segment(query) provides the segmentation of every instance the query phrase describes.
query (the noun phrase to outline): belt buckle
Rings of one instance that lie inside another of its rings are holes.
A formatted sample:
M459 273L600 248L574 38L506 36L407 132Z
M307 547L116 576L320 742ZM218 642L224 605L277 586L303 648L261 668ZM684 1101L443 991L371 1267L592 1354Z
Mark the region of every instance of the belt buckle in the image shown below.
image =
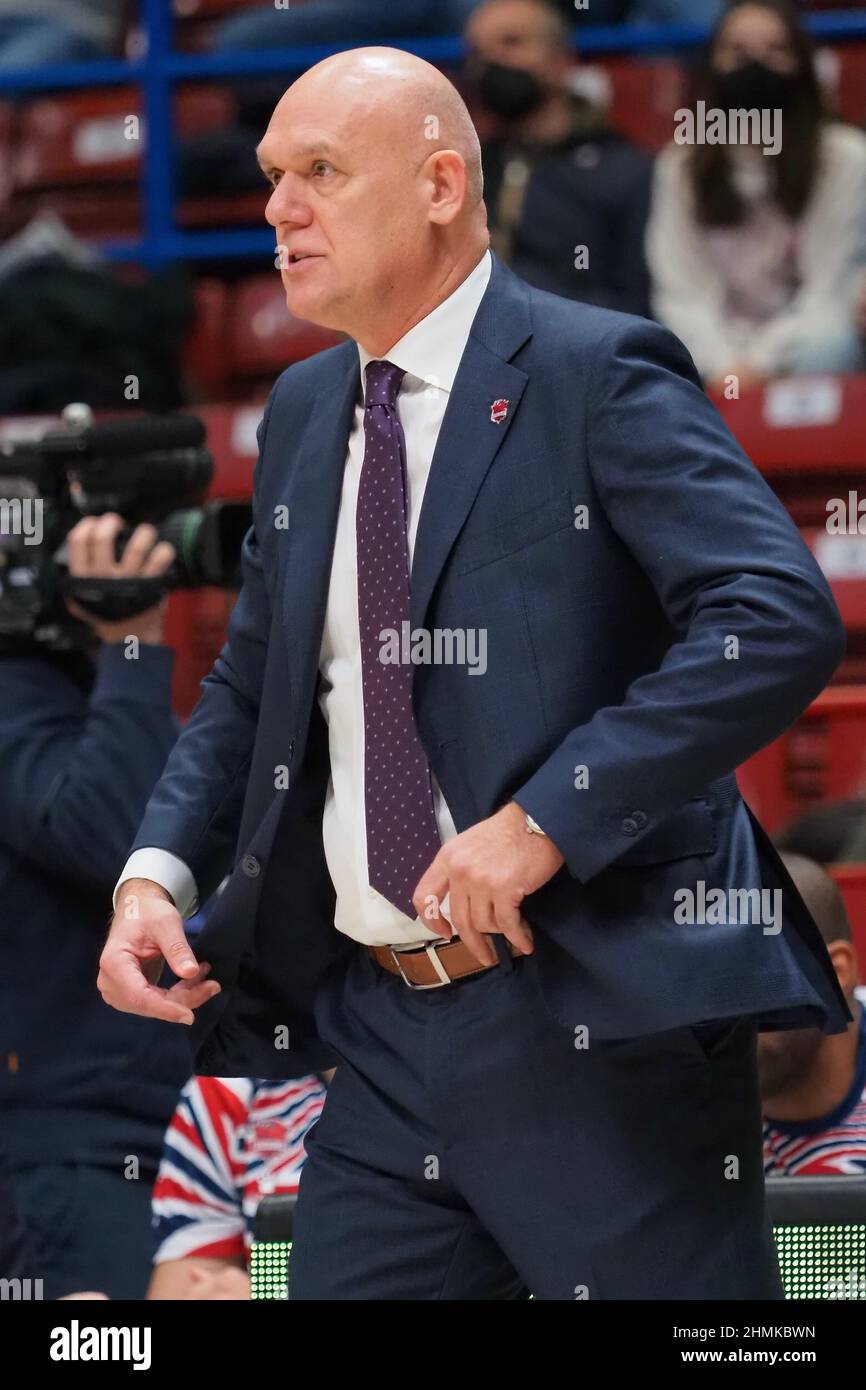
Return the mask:
M404 953L395 951L394 947L389 947L392 958L403 981L410 989L419 990L426 990L443 987L453 982L438 957L436 943L430 942L423 948L431 962L439 979L428 984L420 984L408 979L403 969L400 957ZM451 942L443 942L439 945L447 945Z

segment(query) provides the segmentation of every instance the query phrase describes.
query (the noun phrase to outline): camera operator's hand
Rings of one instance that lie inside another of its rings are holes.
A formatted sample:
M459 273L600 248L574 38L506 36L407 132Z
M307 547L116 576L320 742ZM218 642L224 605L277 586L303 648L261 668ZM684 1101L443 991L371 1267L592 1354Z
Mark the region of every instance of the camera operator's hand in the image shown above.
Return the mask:
M128 879L120 887L117 899L118 906L100 959L97 986L105 1002L119 1011L191 1025L194 1019L193 1010L221 991L218 982L206 980L211 965L197 962L184 933L182 918L166 891L149 879ZM166 963L180 980L170 988L159 987L157 983Z
M126 544L119 560L116 556L116 540L127 524L117 513L107 513L97 517L84 517L70 532L67 539L69 574L75 577L110 578L158 577L168 569L175 557L174 547L167 541L158 541L156 527L146 523L137 526ZM167 596L149 609L119 621L108 621L94 617L71 599L65 600L70 612L91 627L104 644L119 642L130 636L136 636L145 644L161 644L163 640Z

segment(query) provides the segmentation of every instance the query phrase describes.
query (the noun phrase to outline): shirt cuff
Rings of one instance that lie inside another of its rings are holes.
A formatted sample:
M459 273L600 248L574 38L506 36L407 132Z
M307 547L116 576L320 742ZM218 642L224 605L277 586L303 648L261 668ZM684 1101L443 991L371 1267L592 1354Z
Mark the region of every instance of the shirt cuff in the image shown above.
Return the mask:
M118 892L125 880L136 878L149 879L165 889L169 894L182 917L187 920L198 908L198 895L196 882L189 868L181 859L167 851L156 847L145 847L134 851L127 861L115 887L113 895L113 905L116 912Z

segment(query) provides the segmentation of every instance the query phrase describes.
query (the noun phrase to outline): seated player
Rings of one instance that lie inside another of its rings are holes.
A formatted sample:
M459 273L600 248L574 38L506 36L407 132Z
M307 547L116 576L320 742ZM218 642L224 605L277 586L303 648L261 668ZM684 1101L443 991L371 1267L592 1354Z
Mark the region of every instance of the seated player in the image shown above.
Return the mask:
M240 1299L249 1297L248 1261L253 1219L261 1196L296 1191L305 1156L304 1138L321 1113L331 1072L278 1082L240 1078L192 1077L186 1085L168 1129L153 1196L154 1223L157 1246L148 1299Z
M858 980L858 964L845 907L838 887L820 865L799 856L785 855L784 862L821 931L854 1020L844 1033L826 1036L817 1029L803 1029L759 1035L759 1074L765 1121L764 1130L765 1174L777 1176L857 1175L866 1173L866 1013L855 992Z

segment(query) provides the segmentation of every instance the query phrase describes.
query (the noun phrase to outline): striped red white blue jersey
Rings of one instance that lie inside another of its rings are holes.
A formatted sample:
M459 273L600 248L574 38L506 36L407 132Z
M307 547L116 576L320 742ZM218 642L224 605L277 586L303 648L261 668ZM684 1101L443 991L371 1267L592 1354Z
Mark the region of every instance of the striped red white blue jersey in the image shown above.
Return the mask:
M866 1171L866 1015L861 1005L858 1052L854 1078L846 1098L830 1114L810 1122L786 1124L776 1121L764 1124L764 1170L766 1175L781 1176L818 1176L827 1175L862 1176Z
M290 1081L278 1082L240 1078L192 1077L185 1086L167 1131L153 1196L153 1221L156 1238L155 1263L192 1256L248 1258L253 1221L260 1198L267 1194L296 1192L305 1155L304 1138L321 1112L327 1089L319 1077L312 1075Z

